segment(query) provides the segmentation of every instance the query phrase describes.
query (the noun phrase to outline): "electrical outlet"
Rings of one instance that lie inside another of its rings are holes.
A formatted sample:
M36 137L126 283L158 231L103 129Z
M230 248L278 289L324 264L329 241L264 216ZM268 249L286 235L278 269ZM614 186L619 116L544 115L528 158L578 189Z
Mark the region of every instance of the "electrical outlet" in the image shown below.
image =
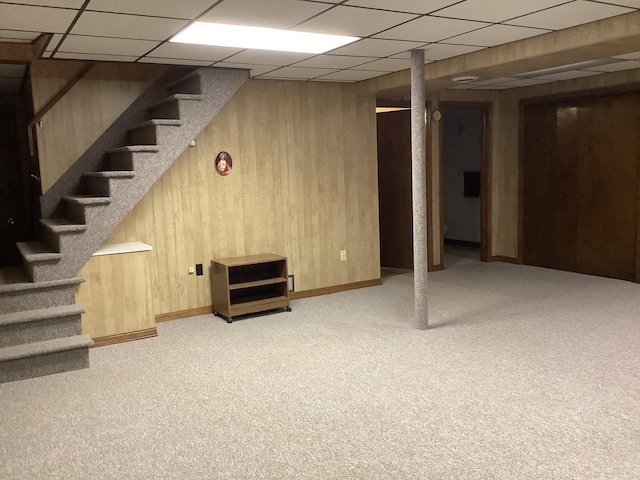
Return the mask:
M203 274L203 264L196 264L196 275L198 276L202 276Z
M189 267L188 269L188 273L191 274L193 274L195 270L194 271L194 267Z
M340 260L342 261L346 261L347 259L347 251L345 250L341 250L340 253Z

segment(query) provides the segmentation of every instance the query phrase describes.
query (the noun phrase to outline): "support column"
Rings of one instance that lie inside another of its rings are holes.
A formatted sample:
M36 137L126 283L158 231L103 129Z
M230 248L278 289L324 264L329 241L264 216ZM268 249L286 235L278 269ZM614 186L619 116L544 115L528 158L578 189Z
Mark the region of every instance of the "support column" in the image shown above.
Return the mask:
M427 238L426 180L426 147L425 76L424 50L412 50L411 55L411 106L412 116L411 120L412 130L412 187L413 209L413 237L414 271L415 313L415 324L417 329L426 329L428 325L427 282L428 267L427 244Z

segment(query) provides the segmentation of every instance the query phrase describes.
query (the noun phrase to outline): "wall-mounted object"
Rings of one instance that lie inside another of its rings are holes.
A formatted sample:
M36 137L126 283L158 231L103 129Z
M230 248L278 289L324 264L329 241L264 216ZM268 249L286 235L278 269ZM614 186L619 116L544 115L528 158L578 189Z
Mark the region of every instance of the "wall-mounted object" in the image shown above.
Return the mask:
M440 111L439 110L435 110L432 114L432 119L437 122L441 120L442 115Z
M229 174L232 168L232 159L229 153L225 151L222 151L217 154L215 161L215 165L216 171L219 175L225 176Z

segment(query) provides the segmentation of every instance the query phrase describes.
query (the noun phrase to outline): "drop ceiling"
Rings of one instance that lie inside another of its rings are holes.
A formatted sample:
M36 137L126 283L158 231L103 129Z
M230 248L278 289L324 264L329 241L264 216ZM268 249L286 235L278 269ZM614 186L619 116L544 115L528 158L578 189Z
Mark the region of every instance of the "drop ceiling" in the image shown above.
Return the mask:
M0 1L0 41L30 42L43 33L54 34L43 55L49 58L194 65L250 69L252 77L259 78L351 82L364 80L410 68L410 49L425 49L426 64L571 27L640 10L640 0L383 0L155 0L24 0L19 2ZM358 36L362 39L352 44L318 55L170 43L169 39L195 20ZM601 64L582 66L540 76L487 79L453 88L503 89L640 67L640 43L636 53L626 53Z

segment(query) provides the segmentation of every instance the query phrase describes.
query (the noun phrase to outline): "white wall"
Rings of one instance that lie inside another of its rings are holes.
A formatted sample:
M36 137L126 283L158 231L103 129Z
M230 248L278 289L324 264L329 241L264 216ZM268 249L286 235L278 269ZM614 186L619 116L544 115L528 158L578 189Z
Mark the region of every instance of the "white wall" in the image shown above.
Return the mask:
M449 226L445 238L479 243L481 239L481 198L464 197L464 171L481 171L483 133L482 129L483 123L482 112L481 108L453 108L449 107L443 109L442 123L443 127L442 173L444 209L444 223Z

